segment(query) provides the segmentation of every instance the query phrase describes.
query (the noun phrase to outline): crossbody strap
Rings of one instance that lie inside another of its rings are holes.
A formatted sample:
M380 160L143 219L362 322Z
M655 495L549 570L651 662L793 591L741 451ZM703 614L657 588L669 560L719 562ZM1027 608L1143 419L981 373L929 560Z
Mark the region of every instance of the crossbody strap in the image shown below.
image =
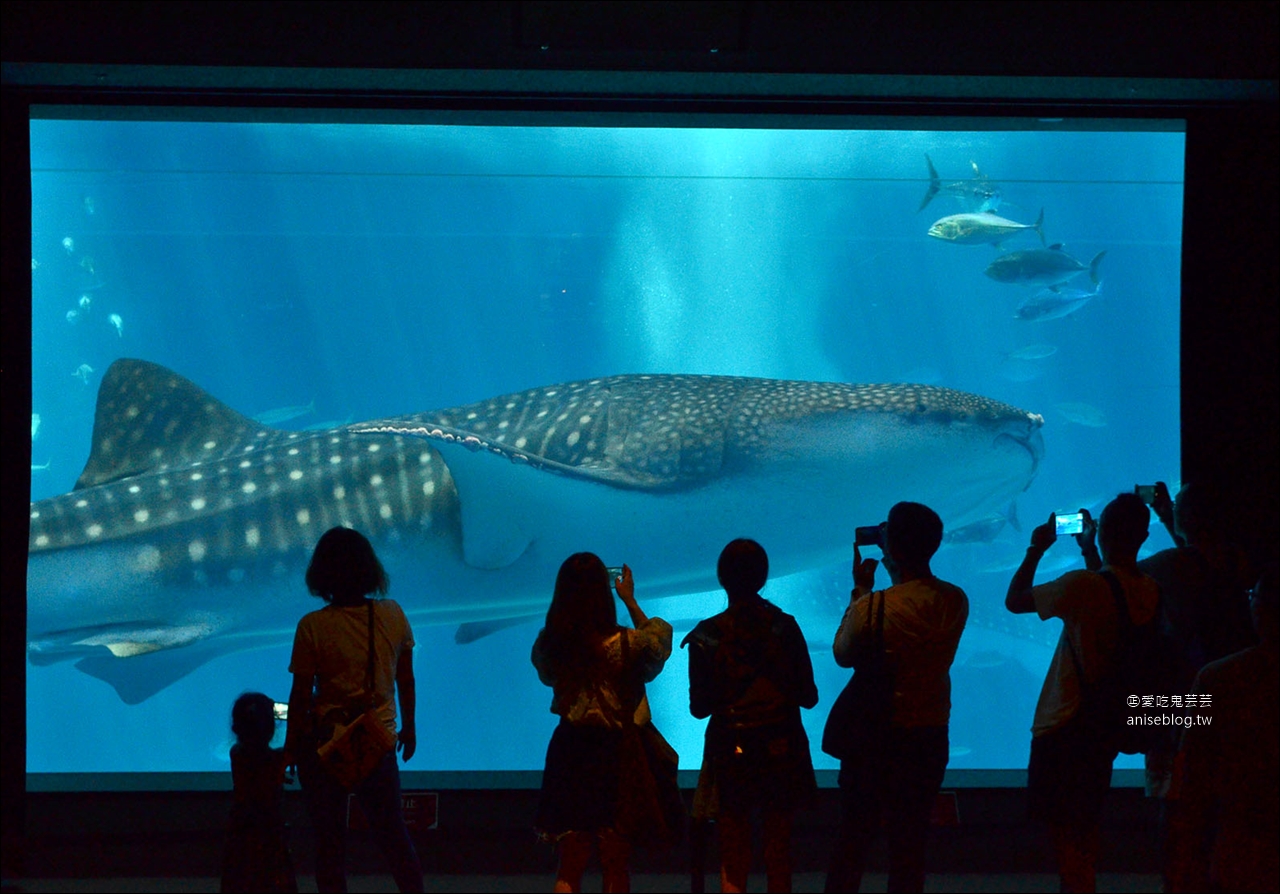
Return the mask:
M878 591L880 598L878 606L878 612L875 611L876 607L874 601L875 592L872 595L873 602L872 609L875 612L873 632L873 647L877 650L883 653L884 649L884 618L886 606L886 594L884 590Z
M374 633L374 615L375 609L373 600L369 599L367 603L368 609L368 651L366 675L366 690L368 694L368 705L370 709L374 708L376 699L375 686L375 656Z

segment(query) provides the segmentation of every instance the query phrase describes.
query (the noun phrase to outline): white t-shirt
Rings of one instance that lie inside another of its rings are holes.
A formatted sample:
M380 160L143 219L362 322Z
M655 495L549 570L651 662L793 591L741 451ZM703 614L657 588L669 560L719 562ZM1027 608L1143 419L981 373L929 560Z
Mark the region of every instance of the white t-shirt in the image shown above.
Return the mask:
M298 623L289 669L292 674L315 678L316 683L313 705L317 717L322 718L332 709L358 706L365 697L368 656L368 610L364 603L353 606L329 605L304 616ZM396 732L395 673L401 654L414 646L411 628L403 610L393 599L375 599L374 604L374 673L375 703L380 717L392 734Z

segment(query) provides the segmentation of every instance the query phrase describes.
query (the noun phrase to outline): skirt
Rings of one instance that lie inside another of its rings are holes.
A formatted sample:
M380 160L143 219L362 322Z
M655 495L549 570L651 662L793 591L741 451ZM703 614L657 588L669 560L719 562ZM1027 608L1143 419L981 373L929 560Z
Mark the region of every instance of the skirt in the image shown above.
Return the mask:
M577 726L562 720L554 732L547 750L541 792L535 824L539 837L548 841L558 840L570 832L598 833L616 826L618 813L619 771L622 731L590 726Z

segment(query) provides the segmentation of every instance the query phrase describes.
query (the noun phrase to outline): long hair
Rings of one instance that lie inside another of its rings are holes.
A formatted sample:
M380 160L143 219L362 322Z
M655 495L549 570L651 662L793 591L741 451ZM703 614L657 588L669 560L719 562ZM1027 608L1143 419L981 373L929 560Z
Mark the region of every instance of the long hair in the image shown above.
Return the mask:
M308 590L328 603L350 604L374 593L385 595L389 588L389 577L377 557L371 544L364 535L350 528L334 527L324 533L315 547L305 578Z
M551 603L546 616L543 646L546 655L560 672L586 672L601 656L603 641L618 629L615 609L606 568L601 559L590 552L575 553L564 561L559 570Z

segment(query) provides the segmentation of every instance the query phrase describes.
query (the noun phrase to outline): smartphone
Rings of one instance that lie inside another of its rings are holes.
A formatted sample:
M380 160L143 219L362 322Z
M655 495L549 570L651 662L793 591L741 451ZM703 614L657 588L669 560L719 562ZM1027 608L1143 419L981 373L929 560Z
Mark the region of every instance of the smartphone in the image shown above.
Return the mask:
M287 722L288 716L288 703L273 702L273 713L275 720Z
M608 566L606 570L609 580L610 586L616 589L616 580L623 575L623 566Z
M1156 485L1135 485L1134 491L1142 500L1146 505L1152 505L1155 499Z
M1080 534L1083 530L1083 514L1078 512L1067 514L1055 514L1055 530L1057 536Z
M855 546L871 546L882 547L882 532L880 524L872 526L860 526L855 529Z

